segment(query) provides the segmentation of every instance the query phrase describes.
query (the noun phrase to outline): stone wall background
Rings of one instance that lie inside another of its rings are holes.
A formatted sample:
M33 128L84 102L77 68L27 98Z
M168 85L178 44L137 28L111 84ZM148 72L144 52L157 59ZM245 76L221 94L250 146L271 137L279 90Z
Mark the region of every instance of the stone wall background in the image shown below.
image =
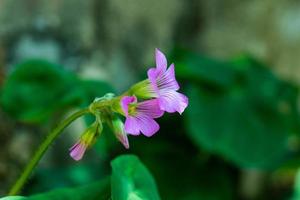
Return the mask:
M124 74L133 79L136 71L141 69L147 63L151 63L154 48L158 47L167 52L175 45L179 45L194 49L210 56L225 59L244 53L249 53L273 66L274 70L279 74L298 83L298 70L300 62L298 58L298 53L300 49L300 2L295 0L282 1L278 0L268 0L262 1L258 0L248 1L232 0L218 1L190 0L186 1L174 0L156 0L152 1L142 0L88 0L84 1L74 0L55 0L51 1L41 0L1 0L0 5L0 38L2 54L9 54L5 57L14 58L14 62L29 56L44 56L56 62L64 63L71 68L86 70L87 66L96 68L100 77L115 77L118 73L119 65L124 65ZM120 80L119 86L124 85L125 80ZM87 72L81 72L85 74L92 74Z

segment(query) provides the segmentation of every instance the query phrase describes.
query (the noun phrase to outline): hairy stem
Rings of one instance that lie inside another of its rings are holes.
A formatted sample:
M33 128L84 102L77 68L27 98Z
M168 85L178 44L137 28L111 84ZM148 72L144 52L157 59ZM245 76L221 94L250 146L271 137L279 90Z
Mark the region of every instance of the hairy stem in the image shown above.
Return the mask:
M24 185L34 169L46 151L53 142L62 132L68 125L78 118L86 114L90 113L89 109L83 109L76 112L67 118L61 123L51 132L49 134L43 142L39 147L27 165L22 173L9 192L8 195L17 195L20 191Z

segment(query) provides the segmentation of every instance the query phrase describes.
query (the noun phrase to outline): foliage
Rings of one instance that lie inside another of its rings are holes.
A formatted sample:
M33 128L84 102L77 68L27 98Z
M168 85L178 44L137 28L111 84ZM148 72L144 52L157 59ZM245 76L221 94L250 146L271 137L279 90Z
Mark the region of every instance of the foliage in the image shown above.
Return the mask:
M57 189L49 192L38 194L33 195L28 197L9 197L1 198L1 200L20 200L24 199L31 200L64 200L68 199L77 200L84 200L88 199L95 200L106 200L110 198L110 196L114 199L122 200L123 199L129 199L136 200L140 199L147 200L155 200L160 199L158 193L154 180L150 173L147 169L140 161L136 156L132 155L125 155L118 157L111 162L112 167L111 184L109 178L84 186L69 188Z
M181 52L181 58L178 67L183 79L192 78L187 87L187 93L190 99L190 105L187 111L186 123L188 129L188 133L198 146L232 161L239 166L244 167L274 168L284 161L285 156L289 154L288 144L288 140L291 134L299 131L299 125L297 107L297 99L298 91L296 87L275 77L266 66L249 57L241 57L229 62L217 62L206 58L204 59L189 52Z
M41 60L29 60L16 66L15 69L5 81L0 98L2 107L15 118L21 121L33 123L40 123L47 120L57 112L66 111L66 109L86 104L91 101L91 97L95 98L95 97L104 95L107 92L111 92L111 88L109 85L99 81L82 81L72 73L63 69L61 66Z
M112 161L112 199L125 200L129 199L138 200L147 200L145 199L154 200L160 200L158 193L155 183L153 178L145 166L141 164L137 157L131 156L123 156L119 158Z
M0 199L2 200L25 200L29 198L18 196L10 196L12 197L6 197Z

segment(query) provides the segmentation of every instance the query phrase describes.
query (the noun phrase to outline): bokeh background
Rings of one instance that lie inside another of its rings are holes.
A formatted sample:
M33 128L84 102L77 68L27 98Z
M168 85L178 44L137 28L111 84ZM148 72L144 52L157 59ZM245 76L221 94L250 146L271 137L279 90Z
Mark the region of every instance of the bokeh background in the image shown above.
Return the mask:
M68 149L78 138L90 121L86 117L76 121L55 143L45 155L22 194L27 196L66 187L77 187L108 178L111 173L110 161L122 154L136 154L154 177L161 199L171 200L292 199L300 199L300 145L299 101L300 67L300 2L293 0L257 0L247 1L233 0L219 1L189 0L185 1L175 0L58 0L47 1L43 0L0 0L0 7L0 171L0 194L4 196L47 133L63 119L77 109L88 105L95 98L109 92L122 93L134 83L146 77L146 70L154 65L154 52L157 47L166 54L169 62L175 62L177 78L181 86L181 91L189 97L190 103L184 114L168 114L158 120L162 129L152 138L129 136L131 149L126 151L107 128L98 140L94 147L89 150L82 161L76 163L68 155Z

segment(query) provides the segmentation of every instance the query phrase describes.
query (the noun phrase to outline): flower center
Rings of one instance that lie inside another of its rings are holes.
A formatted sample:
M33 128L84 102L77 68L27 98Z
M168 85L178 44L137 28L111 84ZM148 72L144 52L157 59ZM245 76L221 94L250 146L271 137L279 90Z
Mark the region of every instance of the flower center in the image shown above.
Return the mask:
M135 103L133 103L129 105L128 108L128 114L131 116L135 116L137 112L136 110L137 104Z

